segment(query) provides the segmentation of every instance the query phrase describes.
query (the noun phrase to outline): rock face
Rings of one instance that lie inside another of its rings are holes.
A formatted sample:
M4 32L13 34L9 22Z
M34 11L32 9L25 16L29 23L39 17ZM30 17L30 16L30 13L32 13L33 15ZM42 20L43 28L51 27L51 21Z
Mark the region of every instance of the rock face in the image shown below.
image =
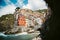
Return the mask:
M14 12L14 28L10 30L10 32L8 32L8 33L16 33L16 32L29 32L30 31L30 32L34 32L32 30L37 31L38 28L41 28L43 23L45 22L45 16L44 16L45 14L42 13L36 12L29 9L18 9L18 10L15 10L15 12ZM6 33L7 33L7 32Z
M15 26L18 26L23 29L27 28L25 29L31 28L35 30L38 30L36 29L41 28L41 26L45 21L44 14L43 13L35 12L29 9L19 9L17 12L16 10L14 14L15 22Z

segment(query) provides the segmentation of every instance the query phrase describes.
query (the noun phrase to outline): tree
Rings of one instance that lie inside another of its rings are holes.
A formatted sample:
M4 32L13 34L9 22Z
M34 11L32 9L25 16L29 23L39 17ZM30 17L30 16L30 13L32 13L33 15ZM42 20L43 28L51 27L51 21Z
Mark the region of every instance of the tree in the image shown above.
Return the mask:
M16 7L15 11L18 11L20 8L21 7Z

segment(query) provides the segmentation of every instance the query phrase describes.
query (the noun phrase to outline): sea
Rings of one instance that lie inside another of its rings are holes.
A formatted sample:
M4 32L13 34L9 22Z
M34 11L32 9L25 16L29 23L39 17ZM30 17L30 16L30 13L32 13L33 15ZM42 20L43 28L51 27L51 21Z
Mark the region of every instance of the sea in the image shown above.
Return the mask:
M3 33L0 32L0 40L31 40L36 36L32 34L20 34L22 35L18 34L11 34L7 35Z

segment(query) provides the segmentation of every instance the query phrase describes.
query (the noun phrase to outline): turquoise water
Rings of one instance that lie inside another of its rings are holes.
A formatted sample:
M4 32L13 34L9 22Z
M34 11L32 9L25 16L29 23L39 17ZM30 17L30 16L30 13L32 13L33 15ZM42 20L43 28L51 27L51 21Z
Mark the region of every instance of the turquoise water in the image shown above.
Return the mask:
M34 39L34 35L32 34L20 35L13 35L15 34L11 35L6 35L2 33L0 33L0 39L3 40L32 40L33 37Z

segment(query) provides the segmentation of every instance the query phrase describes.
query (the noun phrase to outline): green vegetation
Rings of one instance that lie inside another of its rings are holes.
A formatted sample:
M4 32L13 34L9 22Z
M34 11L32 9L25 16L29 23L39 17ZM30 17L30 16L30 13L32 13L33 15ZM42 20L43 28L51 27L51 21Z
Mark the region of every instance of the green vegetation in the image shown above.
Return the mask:
M41 9L35 11L42 13L43 12L47 12L47 9L39 10Z
M19 7L18 7L14 10L17 11L21 8Z
M7 14L0 17L0 31L5 31L10 29L13 28L14 21L14 17L13 14Z

